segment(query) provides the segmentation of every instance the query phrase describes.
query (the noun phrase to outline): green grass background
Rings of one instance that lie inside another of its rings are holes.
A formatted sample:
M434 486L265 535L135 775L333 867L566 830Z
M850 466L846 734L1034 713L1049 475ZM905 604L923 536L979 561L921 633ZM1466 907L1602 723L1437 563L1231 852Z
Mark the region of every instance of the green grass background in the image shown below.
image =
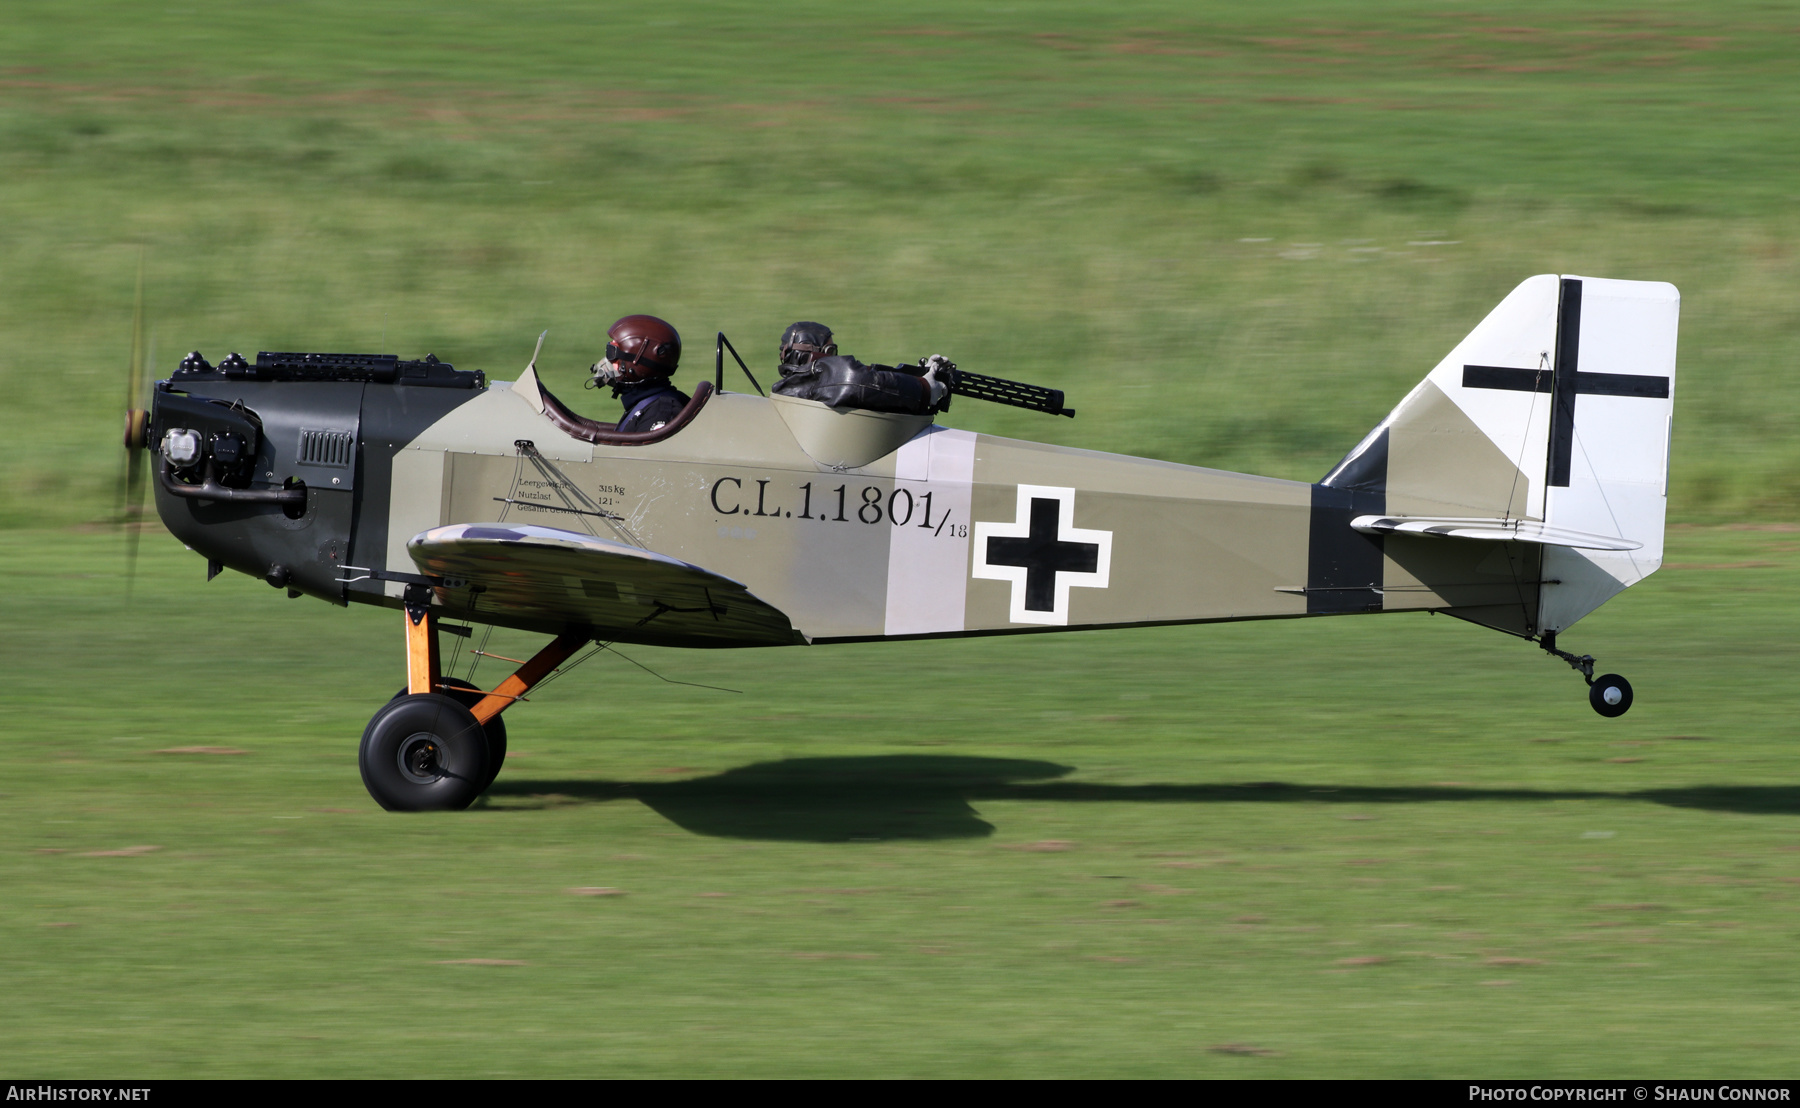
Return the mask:
M14 3L0 10L0 612L8 730L0 760L0 1062L8 1075L1793 1075L1798 793L1791 756L1798 475L1799 12L1784 4L1499 4L1459 12L1428 4L799 4ZM453 817L396 818L374 810L355 775L354 736L400 680L399 633L380 612L321 609L234 575L203 587L199 560L150 533L129 607L110 515L138 258L160 374L187 350L384 350L511 376L547 326L546 376L569 396L616 315L653 310L685 330L694 378L717 328L766 366L783 324L818 317L866 360L946 353L968 368L1068 389L1077 421L959 403L958 426L1314 480L1522 278L1541 271L1674 281L1684 292L1668 569L1581 624L1569 642L1633 678L1640 703L1619 722L1595 718L1574 675L1520 643L1445 619L1340 620L780 652L627 652L669 676L743 691L674 687L605 655L510 715L517 754L483 808Z

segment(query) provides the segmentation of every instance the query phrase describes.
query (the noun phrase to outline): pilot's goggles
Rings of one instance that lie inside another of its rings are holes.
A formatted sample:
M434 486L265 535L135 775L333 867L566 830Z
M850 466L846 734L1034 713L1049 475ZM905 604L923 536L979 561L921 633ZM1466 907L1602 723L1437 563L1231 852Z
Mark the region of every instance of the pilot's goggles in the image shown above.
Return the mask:
M784 347L782 353L785 361L797 361L801 364L805 364L820 357L835 356L838 349L834 342L821 345L808 342L794 342ZM804 359L794 357L801 354L808 355Z

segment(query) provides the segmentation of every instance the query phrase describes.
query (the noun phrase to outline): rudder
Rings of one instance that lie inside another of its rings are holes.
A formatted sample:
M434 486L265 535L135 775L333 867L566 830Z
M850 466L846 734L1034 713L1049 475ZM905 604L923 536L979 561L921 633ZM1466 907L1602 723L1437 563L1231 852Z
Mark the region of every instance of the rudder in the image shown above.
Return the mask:
M1528 637L1562 630L1661 565L1679 294L1670 284L1540 274L1516 287L1315 489L1313 549L1349 546L1338 519L1353 502L1372 511L1354 515L1353 530L1386 544L1381 607L1434 607ZM1502 565L1514 586L1503 604L1472 581L1447 580L1480 576L1495 576ZM1451 536L1503 544L1506 557L1434 545ZM1367 553L1352 551L1351 561L1367 562Z

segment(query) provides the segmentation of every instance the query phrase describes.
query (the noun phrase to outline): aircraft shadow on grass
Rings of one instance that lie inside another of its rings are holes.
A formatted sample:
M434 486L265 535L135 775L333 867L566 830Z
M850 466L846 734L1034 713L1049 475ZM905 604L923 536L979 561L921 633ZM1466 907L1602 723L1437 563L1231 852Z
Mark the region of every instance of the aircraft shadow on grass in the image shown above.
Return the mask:
M710 836L781 841L826 842L979 838L995 833L971 802L994 801L1184 803L1312 803L1366 805L1441 802L1587 800L1644 801L1675 807L1750 814L1800 814L1800 786L1709 786L1622 791L1432 786L1339 786L1299 783L1113 785L1063 781L1076 768L1045 761L941 755L890 755L791 759L747 765L707 777L667 782L501 779L488 790L500 810L539 807L513 803L522 799L559 804L635 799L687 831Z

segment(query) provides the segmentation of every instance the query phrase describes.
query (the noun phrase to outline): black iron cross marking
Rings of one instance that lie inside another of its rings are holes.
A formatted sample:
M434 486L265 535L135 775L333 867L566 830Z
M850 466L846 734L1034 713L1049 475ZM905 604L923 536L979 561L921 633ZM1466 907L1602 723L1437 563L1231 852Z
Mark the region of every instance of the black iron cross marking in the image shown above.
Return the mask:
M1552 394L1547 485L1568 488L1570 479L1576 395L1586 394L1668 399L1670 378L1646 375L1578 372L1577 365L1581 308L1582 283L1578 280L1562 279L1553 370L1464 365L1463 387L1546 393Z
M1029 535L1025 537L989 537L986 555L988 565L1026 568L1025 610L1053 612L1057 572L1093 573L1097 571L1100 544L1058 541L1061 502L1057 499L1034 497L1031 502Z

